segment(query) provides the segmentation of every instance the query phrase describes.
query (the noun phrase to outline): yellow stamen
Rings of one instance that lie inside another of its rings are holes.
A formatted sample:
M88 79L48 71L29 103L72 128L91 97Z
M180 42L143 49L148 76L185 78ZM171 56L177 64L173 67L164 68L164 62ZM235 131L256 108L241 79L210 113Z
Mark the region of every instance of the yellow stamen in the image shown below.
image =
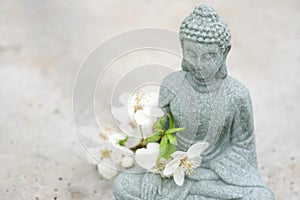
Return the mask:
M143 110L143 106L139 104L138 104L134 106L134 113L138 111L139 110Z
M106 134L101 132L99 135L101 135L99 136L105 140L108 140L109 138L110 137Z
M111 154L112 151L108 149L105 149L101 151L101 158L110 158Z

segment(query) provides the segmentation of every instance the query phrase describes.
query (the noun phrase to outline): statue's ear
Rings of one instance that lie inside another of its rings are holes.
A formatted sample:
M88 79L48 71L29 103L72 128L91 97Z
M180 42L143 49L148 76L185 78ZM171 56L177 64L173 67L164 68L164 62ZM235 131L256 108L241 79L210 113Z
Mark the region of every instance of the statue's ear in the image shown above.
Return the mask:
M227 77L227 67L225 62L220 68L216 74L216 78L219 79L223 79Z
M225 59L226 59L229 52L231 48L231 45L230 45L226 47L223 53Z
M222 65L219 70L216 74L216 78L223 79L227 77L227 75L228 71L227 73L226 59L228 54L231 48L231 44L230 46L227 46L224 51L223 54L224 58L223 56L224 59Z

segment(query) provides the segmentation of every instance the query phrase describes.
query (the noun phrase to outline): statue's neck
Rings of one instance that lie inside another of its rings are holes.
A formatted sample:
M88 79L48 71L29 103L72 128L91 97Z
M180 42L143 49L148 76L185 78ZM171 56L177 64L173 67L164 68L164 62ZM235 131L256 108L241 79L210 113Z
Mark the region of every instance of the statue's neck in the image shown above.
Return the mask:
M193 76L191 72L187 72L186 74L186 78L189 82L192 87L197 91L203 93L211 92L215 91L219 89L222 83L222 80L224 79L214 79L216 78L208 79L197 79L197 78Z

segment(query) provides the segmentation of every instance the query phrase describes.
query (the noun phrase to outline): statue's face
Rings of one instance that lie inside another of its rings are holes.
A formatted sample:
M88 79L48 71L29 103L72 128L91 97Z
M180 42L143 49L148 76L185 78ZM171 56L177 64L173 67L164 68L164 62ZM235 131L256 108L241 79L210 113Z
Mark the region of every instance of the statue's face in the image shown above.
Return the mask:
M189 65L188 64L188 69L195 77L195 78L203 80L204 79L209 79L213 78L218 71L222 66L224 61L224 57L223 53L220 48L217 44L205 44L197 42L190 40L184 40L183 45L183 56L186 61L188 61Z

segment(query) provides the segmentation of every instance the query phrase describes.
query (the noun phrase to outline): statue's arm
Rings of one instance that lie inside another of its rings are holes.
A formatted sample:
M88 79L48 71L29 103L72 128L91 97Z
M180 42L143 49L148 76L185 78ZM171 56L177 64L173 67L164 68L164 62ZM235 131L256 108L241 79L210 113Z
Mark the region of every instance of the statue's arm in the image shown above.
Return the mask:
M233 118L230 134L231 140L227 147L221 154L209 161L208 166L211 169L204 171L201 175L201 167L195 175L197 178L190 190L190 194L203 195L212 195L216 192L219 193L223 191L222 196L226 197L227 191L234 191L233 185L245 186L250 185L255 186L253 185L261 186L261 182L255 166L256 162L255 141L253 130L254 129L253 125L252 106L249 94L247 93L239 100L237 108ZM224 186L218 187L214 182L208 181L210 182L205 181L205 178L217 179L224 183ZM242 195L238 191L237 196ZM207 175L203 175L206 171Z
M160 87L158 103L158 106L166 112L169 113L171 112L170 107L170 103L171 101L174 97L174 92L171 86L171 81L169 77L167 76L163 81Z
M237 109L234 116L231 128L231 134L232 142L233 146L239 148L244 149L246 154L250 153L250 151L252 155L252 150L255 150L254 123L253 116L253 112L251 98L249 93L248 90L244 96L238 101L238 104Z
M243 92L243 94L236 103L237 107L234 115L230 129L230 141L224 152L219 155L210 161L209 165L212 170L217 173L220 178L227 183L245 186L250 185L261 185L260 177L258 173L257 166L256 152L254 130L253 115L251 99L248 90Z
M211 169L205 168L199 167L201 168L197 168L194 173L187 177L190 179L195 181L208 180L218 180L219 178L217 174L213 171Z
M204 168L198 168L189 178L193 180L207 180L222 179L222 174L225 174L224 165L226 168L232 166L232 165L225 166L228 159L231 163L232 161L239 162L243 160L246 162L251 162L256 159L255 144L255 140L253 130L254 130L251 98L248 91L244 91L243 95L240 98L237 102L237 106L233 117L232 124L230 132L231 142L227 147L225 151L218 156L211 160L209 165ZM247 156L248 160L244 160Z

